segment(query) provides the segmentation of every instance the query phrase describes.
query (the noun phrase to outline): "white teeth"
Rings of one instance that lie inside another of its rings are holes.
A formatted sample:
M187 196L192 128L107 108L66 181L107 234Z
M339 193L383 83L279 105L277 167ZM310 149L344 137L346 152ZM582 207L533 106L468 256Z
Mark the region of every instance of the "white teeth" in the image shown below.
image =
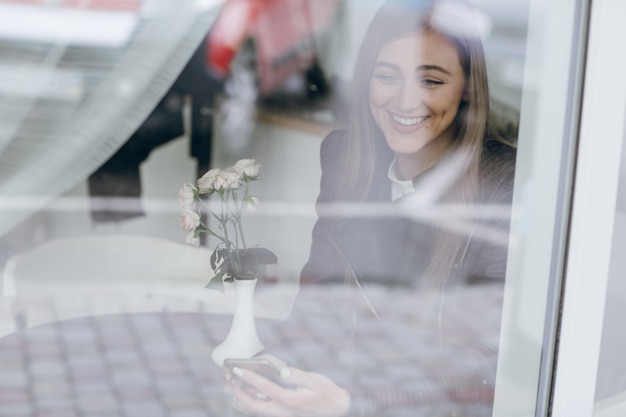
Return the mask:
M416 118L403 118L398 116L394 114L392 114L392 118L398 123L402 125L407 126L415 125L422 122L423 121L427 118L427 116L423 116Z

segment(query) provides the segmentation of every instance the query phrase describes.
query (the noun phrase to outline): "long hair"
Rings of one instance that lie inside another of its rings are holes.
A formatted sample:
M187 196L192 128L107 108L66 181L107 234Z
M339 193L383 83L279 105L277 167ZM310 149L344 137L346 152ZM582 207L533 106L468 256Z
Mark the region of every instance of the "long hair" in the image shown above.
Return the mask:
M467 158L467 168L454 187L445 197L444 201L468 204L475 202L479 193L479 170L484 139L491 134L489 127L489 93L486 67L479 29L473 16L473 11L467 3L459 0L388 0L376 14L365 35L357 57L352 88L352 105L340 187L341 198L352 201L364 201L367 197L382 154L390 152L385 139L372 116L369 105L369 84L378 54L382 46L393 40L412 33L434 32L448 40L456 47L465 80L465 93L466 100L462 101L454 121L454 131L453 148L462 151ZM463 248L469 237L448 233L439 228L435 238L433 256L426 275L446 279L452 264Z

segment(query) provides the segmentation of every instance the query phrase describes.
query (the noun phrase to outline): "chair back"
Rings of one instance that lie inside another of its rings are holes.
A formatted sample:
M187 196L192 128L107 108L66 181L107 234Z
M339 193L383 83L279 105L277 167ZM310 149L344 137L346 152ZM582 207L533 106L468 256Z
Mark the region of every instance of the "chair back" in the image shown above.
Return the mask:
M40 246L15 255L6 262L2 277L2 292L4 304L10 301L12 318L17 328L28 327L53 321L94 314L107 314L169 310L176 311L206 311L216 313L228 313L232 311L232 298L218 292L206 290L204 286L214 275L210 266L211 249L198 248L158 237L126 235L91 235L52 240ZM1 328L7 328L5 321Z

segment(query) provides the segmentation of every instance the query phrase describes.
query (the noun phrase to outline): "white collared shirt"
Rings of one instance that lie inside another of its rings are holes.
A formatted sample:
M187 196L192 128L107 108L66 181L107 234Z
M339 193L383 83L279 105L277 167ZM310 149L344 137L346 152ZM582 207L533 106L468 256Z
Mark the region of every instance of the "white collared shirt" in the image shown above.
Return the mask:
M414 193L419 188L423 186L425 182L432 180L432 177L438 173L442 175L442 169L450 169L450 158L456 153L452 152L447 152L436 164L426 169L411 180L401 180L397 178L396 171L397 160L395 156L388 170L388 177L391 182L391 200L394 201L408 194Z
M395 171L396 161L395 156L388 170L388 177L391 182L391 201L394 201L403 196L415 192L415 188L414 184L412 180L399 180L396 175Z

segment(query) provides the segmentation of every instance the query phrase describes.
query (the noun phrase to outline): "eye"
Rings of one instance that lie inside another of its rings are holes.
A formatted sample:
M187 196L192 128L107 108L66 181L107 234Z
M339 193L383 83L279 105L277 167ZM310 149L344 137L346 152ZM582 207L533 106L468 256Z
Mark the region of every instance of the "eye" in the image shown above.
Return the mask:
M376 73L374 74L374 78L384 83L392 83L397 81L398 80L398 76L392 73L388 73L384 72L385 73Z
M434 79L427 78L425 79L420 80L420 82L423 86L431 88L434 87L444 84L442 81Z

